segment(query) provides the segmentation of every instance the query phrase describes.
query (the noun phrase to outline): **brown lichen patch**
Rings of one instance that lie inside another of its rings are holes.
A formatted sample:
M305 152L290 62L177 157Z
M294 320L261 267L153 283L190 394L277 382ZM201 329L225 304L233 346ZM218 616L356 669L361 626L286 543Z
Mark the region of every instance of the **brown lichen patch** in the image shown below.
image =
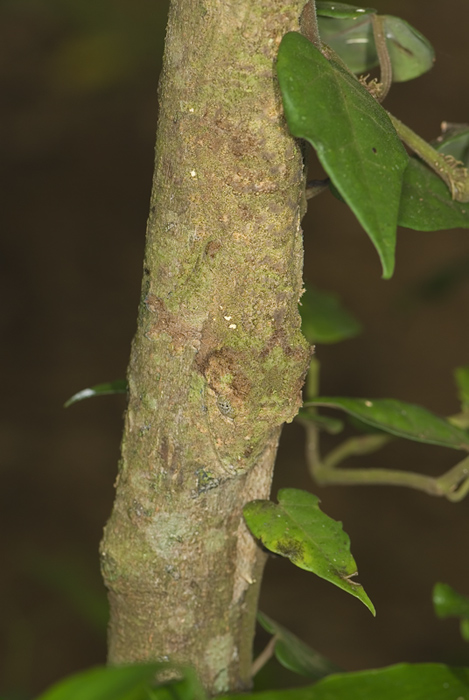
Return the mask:
M275 192L279 189L278 178L256 180L253 176L252 171L244 168L233 174L229 182L227 182L236 193L271 193Z
M262 138L249 128L249 123L244 122L238 118L230 118L226 111L217 106L213 119L215 130L215 134L222 137L222 147L227 149L237 158L241 158L246 156L250 157L259 150L262 144Z
M196 362L197 369L205 378L210 389L215 393L218 407L222 414L233 418L248 396L251 389L251 383L245 373L241 370L240 353L228 348L220 348L209 352L204 356L199 353Z
M205 254L208 258L213 259L221 248L221 243L215 240L211 240L206 244L205 249Z
M194 349L198 348L200 340L200 331L196 328L187 323L181 315L173 313L167 310L162 299L154 295L150 294L145 298L145 306L155 317L149 327L145 334L148 340L157 340L163 332L167 334L171 337L174 349L178 352L182 351L188 344L192 345Z
M164 434L163 434L160 440L158 455L160 458L159 463L163 471L167 476L180 485L182 482L183 475L181 467L182 460L181 449L170 439Z

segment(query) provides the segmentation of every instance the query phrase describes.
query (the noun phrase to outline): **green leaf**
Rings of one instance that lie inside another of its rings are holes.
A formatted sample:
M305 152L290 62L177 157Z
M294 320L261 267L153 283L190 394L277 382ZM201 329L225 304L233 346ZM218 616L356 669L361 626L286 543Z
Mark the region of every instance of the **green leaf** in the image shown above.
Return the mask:
M332 673L338 672L340 669L329 661L298 638L298 637L263 613L259 611L257 615L258 623L268 632L277 636L277 641L275 645L275 654L278 661L286 668L298 674L314 680L324 677Z
M349 414L348 418L347 423L354 428L357 432L368 435L376 434L385 434L385 431L375 426L373 426Z
M393 82L403 82L416 78L430 70L433 66L435 58L434 49L428 40L417 30L404 20L393 16L383 15L385 37L392 66Z
M113 667L95 667L69 677L59 682L43 693L37 700L205 700L204 693L194 671L190 668L182 669L162 663L152 663ZM166 675L168 671L177 672L178 678L161 681L158 685L158 674Z
M436 615L441 618L452 617L462 617L469 618L469 597L464 596L455 591L451 586L443 583L436 583L433 589L433 603Z
M432 145L437 151L451 156L462 163L467 167L469 166L469 125L465 124L452 124L444 123L444 129L442 134Z
M399 225L416 230L430 231L457 228L469 228L469 208L467 204L454 201L447 186L435 172L430 169L416 157L412 157L405 172L398 221ZM445 124L443 134L432 144L435 150L462 162L467 166L469 162L469 126L464 124Z
M167 681L154 688L148 689L148 696L145 700L206 700L205 693L194 669L192 668L185 668L183 677L179 679Z
M368 13L362 17L348 18L331 18L331 15L321 17L318 12L318 26L321 39L337 53L351 71L356 74L362 74L376 67L379 62L375 47L371 17Z
M452 425L449 421L434 414L422 407L393 399L372 399L333 397L320 397L308 402L304 405L326 406L340 409L370 425L396 436L419 442L469 451L469 433Z
M340 2L334 2L323 0L317 0L316 5L317 16L321 17L338 18L336 19L344 18L355 19L364 15L365 14L375 14L376 10L372 8L364 8L360 6L355 6Z
M68 407L73 404L84 399L96 396L116 394L126 394L127 390L127 384L126 380L120 379L100 384L80 391L75 394L65 402L64 407Z
M270 501L260 500L249 502L243 510L246 523L253 534L268 550L288 558L298 567L312 572L361 600L374 615L376 610L361 585L351 580L357 573L356 564L350 552L350 542L340 523L327 516L319 508L319 499L312 494L298 489L281 489L278 494L278 505Z
M466 641L469 641L469 597L460 594L447 584L437 583L433 589L433 603L435 611L438 617L442 618L453 617L460 617L460 630L462 638Z
M147 696L145 689L145 685L153 681L156 673L162 669L162 663L114 667L98 667L90 669L67 678L59 682L42 694L37 700L128 700L128 698L146 700Z
M307 284L299 306L302 322L302 331L309 343L329 344L338 342L356 336L361 330L361 326L347 310L342 307L338 298L333 294L315 289Z
M454 376L458 390L458 396L463 408L469 408L469 365L467 366L459 367L454 370Z
M430 700L467 700L469 692L469 669L451 667L440 664L400 664L382 669L330 675L312 686L286 690L275 690L258 693L228 696L225 700Z
M408 228L421 231L431 231L458 228L469 228L469 204L454 201L447 186L440 177L417 158L411 157L404 175L403 185L398 220L399 225Z
M383 276L388 279L393 274L397 223L403 176L409 158L385 111L359 82L338 63L329 60L301 34L290 32L283 37L279 50L277 68L286 119L291 133L310 142L316 150L320 161L341 195L355 214L376 247L383 267Z
M371 14L349 15L342 13L334 15L318 12L318 23L321 39L337 53L353 73L362 74L376 67L379 63L373 33ZM418 77L432 68L434 61L434 50L426 38L406 21L392 16L382 15L388 51L391 62L394 82L402 82Z

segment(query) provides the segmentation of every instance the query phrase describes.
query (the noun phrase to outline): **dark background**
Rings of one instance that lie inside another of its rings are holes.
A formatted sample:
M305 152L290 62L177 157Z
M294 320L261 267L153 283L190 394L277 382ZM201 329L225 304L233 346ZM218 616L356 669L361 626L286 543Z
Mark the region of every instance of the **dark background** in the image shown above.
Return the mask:
M96 550L111 507L125 400L118 396L89 400L63 410L63 403L71 394L93 384L124 377L139 299L145 228L151 183L157 106L156 92L168 4L162 0L6 0L0 3L1 295L3 372L0 432L1 476L0 501L0 694L27 699L61 676L105 660L105 611ZM294 424L284 430L273 494L283 485L312 489L321 497L323 510L344 522L364 586L378 609L376 619L355 599L283 560L273 559L268 564L260 607L345 669L358 669L406 660L467 663L468 650L460 639L456 621L437 621L431 609L431 588L440 579L469 595L467 552L468 500L454 504L398 488L344 487L316 488L305 472L302 429ZM451 371L469 362L469 240L467 231L424 233L399 231L396 274L390 282L381 280L378 256L348 209L327 193L312 201L305 223L306 278L323 289L337 292L366 328L361 336L336 346L319 346L323 394L398 398L422 404L442 415L459 410ZM469 6L465 0L418 2L381 0L373 5L383 12L403 16L427 36L437 50L435 69L415 82L395 86L385 106L427 139L438 136L440 121L461 122L468 120L468 46ZM437 475L456 463L459 456L450 450L396 442L366 464L404 468ZM446 284L428 283L445 273Z

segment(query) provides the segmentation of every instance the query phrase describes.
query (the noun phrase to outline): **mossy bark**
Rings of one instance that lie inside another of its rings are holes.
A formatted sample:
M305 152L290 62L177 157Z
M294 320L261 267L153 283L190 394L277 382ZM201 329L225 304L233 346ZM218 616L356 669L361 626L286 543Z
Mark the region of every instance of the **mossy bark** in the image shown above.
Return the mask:
M311 353L301 333L297 306L302 290L302 239L300 223L304 203L303 156L285 126L275 74L275 56L283 33L297 29L303 0L172 0L160 89L160 108L151 209L148 225L141 307L128 371L129 395L114 508L101 546L102 570L110 595L109 662L117 663L166 658L195 666L209 694L249 688L252 640L264 556L243 524L242 506L251 499L268 497L281 424L292 420L301 404L301 389Z

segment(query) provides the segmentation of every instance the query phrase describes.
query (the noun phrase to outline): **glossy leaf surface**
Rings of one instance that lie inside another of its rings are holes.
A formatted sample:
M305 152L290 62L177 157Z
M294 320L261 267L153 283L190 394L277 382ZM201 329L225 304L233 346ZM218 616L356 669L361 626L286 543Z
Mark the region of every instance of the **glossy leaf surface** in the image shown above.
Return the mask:
M126 394L127 390L127 384L126 380L121 379L100 384L80 391L75 394L69 399L68 399L64 405L65 408L77 402L91 397L116 394Z
M40 696L37 700L85 700L129 700L146 700L148 695L144 687L153 681L156 672L161 669L162 664L156 664L137 665L121 667L96 667L66 678L55 685Z
M455 449L469 450L469 434L453 425L445 419L434 414L422 407L393 399L369 399L336 397L319 397L313 401L309 401L306 405L325 406L337 408L342 410L372 426L396 436L428 444L433 444Z
M453 156L456 160L461 161L467 168L469 165L469 125L465 124L449 124L445 123L443 133L433 145L438 152Z
M355 319L341 304L337 296L330 293L318 290L308 285L305 292L301 298L299 309L302 321L302 331L309 343L315 343L332 344L356 336L361 330L361 326Z
M332 19L332 14L318 16L318 23L321 39L337 53L353 73L362 74L367 72L376 67L379 63L374 40L371 14L355 14L353 18L344 14L336 15L337 19ZM388 51L391 62L394 82L401 82L413 79L423 74L432 68L434 61L434 52L433 48L426 38L406 21L396 17L386 15L382 15Z
M338 19L344 18L355 19L367 14L377 13L375 9L352 5L340 2L326 1L317 0L316 5L317 17L326 17Z
M258 612L257 618L259 623L267 632L277 636L277 640L275 646L275 654L278 661L286 668L298 674L314 680L324 677L332 673L341 670L324 657L306 644L295 635L284 627L270 618L262 612Z
M305 139L313 145L324 168L343 198L355 214L376 247L382 263L384 277L391 277L394 267L396 229L403 175L408 162L408 157L385 111L359 82L339 64L328 60L301 34L290 32L283 37L279 51L277 67L285 114L290 131L294 136Z
M375 48L371 18L370 14L352 19L348 18L333 18L329 16L318 16L318 26L321 39L336 52L352 72L358 75L365 73L378 65L378 58Z
M275 690L252 694L229 696L233 700L436 700L466 700L469 694L469 668L454 668L441 664L400 664L382 669L330 675L312 686L288 690Z
M384 27L387 46L391 62L394 82L404 82L418 77L427 72L433 67L435 56L433 47L427 39L417 30L404 20L390 15L383 15Z
M319 509L319 499L313 494L297 489L281 489L278 494L278 505L270 501L260 500L249 502L244 508L244 517L249 528L256 538L269 550L287 558L298 567L312 572L358 598L375 614L374 607L361 585L352 580L357 573L356 564L350 552L350 541L340 523L327 516Z
M431 170L417 158L411 157L404 175L403 185L398 220L399 225L408 228L421 231L432 231L456 228L469 228L469 204L454 201L447 186L438 175Z

